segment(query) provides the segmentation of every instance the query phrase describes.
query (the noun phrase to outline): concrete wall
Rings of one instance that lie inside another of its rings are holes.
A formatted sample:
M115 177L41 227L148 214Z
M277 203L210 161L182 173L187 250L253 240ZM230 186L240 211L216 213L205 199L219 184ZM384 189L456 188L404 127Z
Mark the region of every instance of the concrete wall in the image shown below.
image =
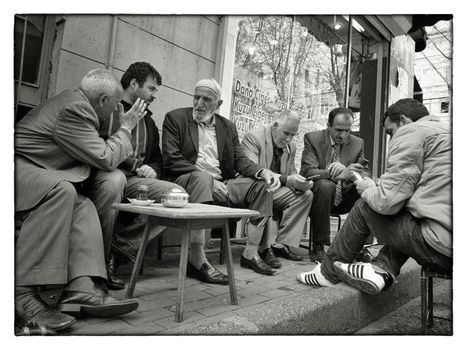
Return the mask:
M163 82L157 100L150 107L157 125L161 127L165 113L173 109L191 105L194 85L200 79L215 76L216 64L216 57L218 57L220 16L166 16L118 15L115 37L115 48L113 57L109 57L112 38L113 15L67 15L57 21L57 37L54 49L50 96L68 88L75 88L84 74L93 68L104 68L107 62L112 62L115 73L119 78L133 61L148 61L161 73Z

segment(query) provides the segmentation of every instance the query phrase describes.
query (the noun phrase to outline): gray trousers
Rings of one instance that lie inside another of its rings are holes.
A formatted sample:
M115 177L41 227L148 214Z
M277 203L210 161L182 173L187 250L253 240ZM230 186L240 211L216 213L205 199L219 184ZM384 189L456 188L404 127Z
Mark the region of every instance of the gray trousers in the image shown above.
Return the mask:
M335 283L340 282L334 269L333 262L338 261L346 263L352 262L363 247L368 236L372 233L380 241L385 243L372 263L380 267L389 273L394 280L399 274L402 267L410 256L421 265L449 271L452 269L452 259L438 252L426 243L421 233L421 220L411 215L409 211L404 208L398 213L394 215L382 215L372 210L361 198L354 205L342 227L329 248L321 270L325 277Z
M190 201L197 203L211 203L219 205L226 205L239 208L246 208L260 212L259 218L255 218L252 222L256 223L265 217L271 217L273 212L272 203L272 197L271 193L267 192L267 187L264 181L257 180L250 178L239 178L227 180L226 184L229 196L228 202L222 203L216 203L212 195L213 189L213 179L211 175L204 172L198 171L180 176L175 182L184 188L190 195ZM264 227L259 228L255 227L255 229L249 230L249 234L248 241L257 246L261 240L267 239L263 233ZM200 233L192 236L192 242L205 243L204 231L200 231Z
M96 210L92 202L87 198L77 193L74 185L66 181L62 181L49 191L49 193L31 210L15 213L22 222L21 228L15 238L15 286L32 286L62 284L67 284L70 280L82 276L89 276L107 278L104 260L102 235Z
M112 203L126 202L126 198L136 198L138 185L147 185L149 189L148 194L148 198L160 202L162 194L171 188L180 186L163 180L133 176L126 177L124 173L118 169L111 172L94 171L90 179L87 183L85 190L86 194L91 198L96 207L101 224L104 241L104 248L106 260L110 258L111 245L113 241L129 253L135 255L139 247L140 240L142 236L145 221L140 219L131 224L136 217L135 215L126 213L121 213L119 217L123 219L129 227L124 226L116 230L115 227L117 219L115 209L111 208ZM156 225L151 228L150 232L149 241L164 231L167 227Z
M275 212L278 212L280 217L278 221L270 219L267 226L267 241L261 243L260 250L269 247L274 241L276 229L278 232L277 236L275 242L290 246L297 247L299 246L306 222L313 200L313 193L309 190L303 193L297 193L287 187L281 187L273 193L273 207Z

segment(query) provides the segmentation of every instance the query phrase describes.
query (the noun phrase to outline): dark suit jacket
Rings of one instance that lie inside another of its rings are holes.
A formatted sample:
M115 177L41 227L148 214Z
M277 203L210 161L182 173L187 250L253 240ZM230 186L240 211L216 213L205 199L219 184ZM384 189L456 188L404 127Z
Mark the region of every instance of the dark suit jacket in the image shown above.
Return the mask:
M193 119L192 112L192 108L180 108L172 111L166 114L163 125L162 144L162 153L164 178L172 181L182 175L195 171L199 171L195 165L198 154L199 141L198 136L198 125ZM246 177L253 177L261 168L259 165L254 163L245 156L239 142L237 130L234 123L215 113L215 125L219 159L221 174L224 180L235 178L237 172Z
M103 140L98 133L100 123L97 115L88 100L80 90L71 91L67 90L42 103L31 111L15 125L15 210L20 211L32 208L60 181L68 181L74 183L81 182L90 176L90 166L106 171L114 170L121 161L130 155L133 151L128 131L119 130L107 140Z
M323 178L329 178L330 174L327 169L331 163L332 149L330 138L330 133L329 129L325 129L325 130L306 133L304 137L304 149L302 155L300 174L306 177L315 175L319 175ZM365 158L364 153L364 141L360 138L350 134L346 142L344 143L341 151L340 162L346 166L352 163L357 163ZM370 170L366 165L363 174L366 176L370 176Z
M162 165L162 156L159 143L160 143L159 131L152 117L152 113L149 109L145 109L147 113L144 118L147 130L147 142L145 152L145 157L143 163L153 168L159 178L161 177ZM100 136L106 139L117 131L120 127L119 121L114 121L112 130L109 130L110 117L101 124L100 131L99 130ZM132 106L132 105L122 100L121 102L126 113Z

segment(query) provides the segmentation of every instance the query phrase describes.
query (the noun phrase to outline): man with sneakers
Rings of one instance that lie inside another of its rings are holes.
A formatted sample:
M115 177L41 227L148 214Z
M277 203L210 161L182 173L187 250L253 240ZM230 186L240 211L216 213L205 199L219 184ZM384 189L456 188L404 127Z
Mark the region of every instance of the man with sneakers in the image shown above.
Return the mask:
M384 115L384 128L392 137L389 144L387 165L385 173L381 175L378 187L369 177L355 182L361 197L350 212L344 224L329 249L324 262L309 272L300 273L297 277L300 282L314 286L330 287L341 281L367 294L375 294L390 287L394 279L399 275L401 268L410 256L421 265L444 271L452 271L452 134L450 126L431 116L425 106L416 100L408 98L400 100L390 106ZM374 234L384 245L372 263L357 263L353 262L370 234Z
M31 326L56 331L64 330L74 323L76 314L106 317L122 315L136 309L139 304L134 300L119 300L109 295L106 286L107 274L105 264L102 233L96 208L83 190L83 182L91 176L90 168L94 167L110 172L132 152L131 131L140 119L144 117L145 103L139 99L127 113L123 113L123 108L119 103L123 94L121 84L109 70L97 69L86 74L77 90L66 90L44 102L32 110L15 125L15 217L20 227L15 234L15 311L17 327ZM98 136L98 125L118 107L121 128L106 141ZM56 308L50 306L39 296L38 286L65 285Z
M364 140L350 133L354 118L353 112L349 108L339 107L334 109L329 113L327 130L308 132L304 137L304 148L302 156L300 174L305 177L318 176L314 183L312 190L314 197L310 214L313 236L312 240L313 248L310 254L311 259L318 262L322 262L325 256L324 247L330 245L330 218L331 212L342 214L348 213L355 203L360 197L353 182L356 179L354 173L359 173L362 177L371 175L364 154Z
M273 225L277 226L276 222L270 218L258 248L259 255L263 261L273 268L279 268L283 265L277 257L281 257L290 260L299 261L304 259L290 250L289 246L298 247L312 202L313 195L310 189L313 185L313 181L308 181L296 172L295 163L296 145L291 141L298 132L300 121L296 113L290 110L283 110L272 125L261 126L254 129L245 134L242 141L242 145L245 155L255 163L274 172L279 175L281 187L273 192L273 208L278 218L278 234L275 241L273 235L275 231Z

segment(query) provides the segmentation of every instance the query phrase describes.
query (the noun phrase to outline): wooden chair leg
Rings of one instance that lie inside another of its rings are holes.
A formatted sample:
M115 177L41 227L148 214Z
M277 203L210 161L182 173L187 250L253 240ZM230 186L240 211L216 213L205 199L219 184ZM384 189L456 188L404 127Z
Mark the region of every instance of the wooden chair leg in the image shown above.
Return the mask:
M184 293L186 278L186 272L187 268L188 256L190 242L191 224L188 219L183 233L181 241L181 248L179 268L178 285L178 291L176 307L175 318L175 322L183 322L183 309Z
M160 234L160 237L158 238L157 249L157 260L161 260L162 256L163 240L163 234Z
M132 298L138 273L138 272L142 271L142 264L146 250L149 233L149 228L151 223L151 219L149 216L144 230L143 236L137 255L136 260L134 264L129 284L127 289L126 298Z
M430 328L433 326L433 277L429 276L431 277L428 277L428 316L427 327Z
M225 250L224 245L225 247L223 236L221 239L220 246L219 263L221 265L225 264L224 263L224 248Z
M422 269L421 276L421 333L424 334L426 333L427 325L427 289L428 287L427 278L424 271Z
M224 252L227 257L227 270L229 281L229 286L231 301L232 306L238 304L236 292L235 278L234 274L232 254L231 250L230 241L230 237L228 220L225 220L225 222L222 237Z

